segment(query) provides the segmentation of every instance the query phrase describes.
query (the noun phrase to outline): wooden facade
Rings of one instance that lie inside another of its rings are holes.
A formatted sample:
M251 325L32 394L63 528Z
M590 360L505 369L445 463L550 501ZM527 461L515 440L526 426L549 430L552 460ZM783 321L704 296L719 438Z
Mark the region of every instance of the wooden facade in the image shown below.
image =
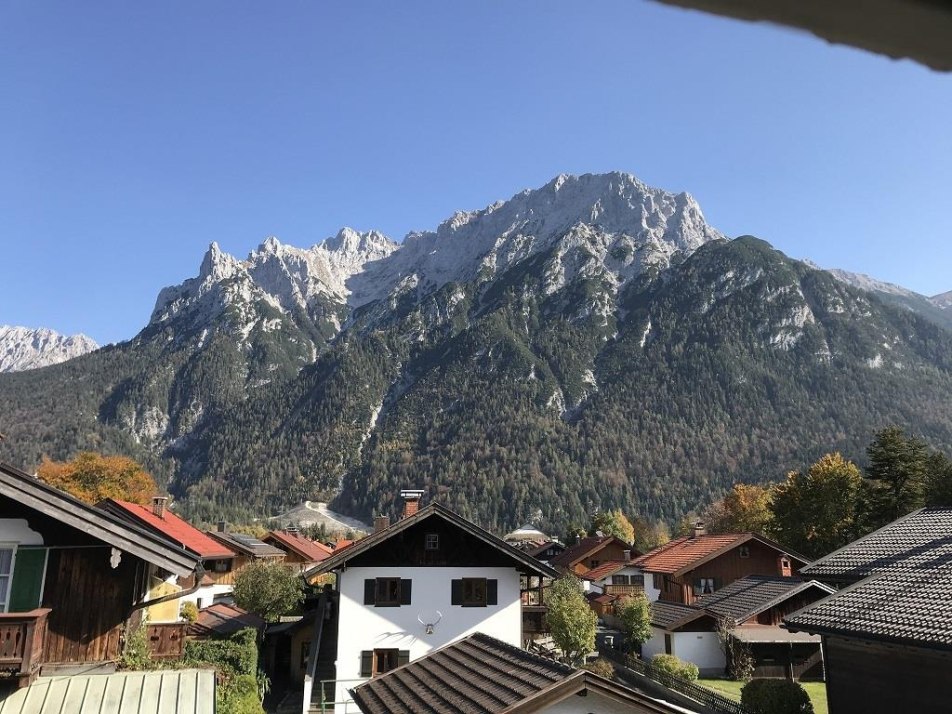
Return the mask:
M830 711L834 714L867 714L871 712L945 712L950 709L949 674L952 669L952 652L824 635L823 642L827 665L827 693Z
M788 576L797 574L796 563L783 553L755 539L751 539L710 560L703 562L697 567L678 574L654 574L654 586L660 590L659 600L690 605L707 592L713 592L743 577L750 575L765 575Z

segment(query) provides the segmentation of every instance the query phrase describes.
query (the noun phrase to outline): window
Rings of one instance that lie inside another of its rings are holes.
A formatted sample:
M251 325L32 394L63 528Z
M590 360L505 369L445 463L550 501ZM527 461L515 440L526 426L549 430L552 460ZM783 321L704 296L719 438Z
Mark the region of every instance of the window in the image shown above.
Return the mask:
M7 612L7 606L9 599L15 551L15 547L7 546L2 546L0 549L0 612Z
M425 550L430 551L434 551L439 549L439 534L433 533L429 533L425 535Z
M409 650L387 649L376 649L361 652L361 664L360 677L372 677L392 670L409 662Z
M750 558L750 551L748 546L744 545L739 547L739 558Z
M715 582L714 578L699 578L695 580L694 587L694 595L702 595L712 593L715 591Z
M451 604L464 607L484 607L498 604L498 581L494 579L478 578L464 578L451 581Z
M625 575L612 575L612 585L626 585L630 584L629 581L629 576Z
M364 604L379 607L394 607L411 604L411 580L391 577L365 579L364 594Z
M214 572L218 573L222 573L229 572L232 567L232 559L218 559L213 561L212 568Z

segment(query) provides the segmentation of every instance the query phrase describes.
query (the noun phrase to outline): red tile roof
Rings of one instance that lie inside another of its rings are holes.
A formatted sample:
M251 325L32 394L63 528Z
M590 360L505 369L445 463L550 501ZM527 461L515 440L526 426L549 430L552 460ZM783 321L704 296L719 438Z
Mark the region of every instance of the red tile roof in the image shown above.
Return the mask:
M720 551L725 551L754 537L751 533L727 534L687 536L673 540L633 560L632 563L647 572L669 574L674 574L706 559Z
M631 562L619 561L609 561L589 570L580 577L595 582L596 582L615 573L625 567L633 564Z
M109 502L148 527L160 533L168 539L183 546L203 558L232 558L236 556L235 552L221 544L190 524L167 508L162 519L153 513L151 508L137 504L116 499L108 499Z
M337 552L353 545L357 541L350 539L341 539L336 542L332 552Z
M192 636L226 636L248 627L258 630L262 629L265 623L262 618L233 605L222 603L216 603L200 611L197 620L188 626L188 634Z
M290 533L286 531L271 531L265 536L264 541L272 540L303 557L308 561L319 562L328 557L334 551L323 544L304 537L297 533Z

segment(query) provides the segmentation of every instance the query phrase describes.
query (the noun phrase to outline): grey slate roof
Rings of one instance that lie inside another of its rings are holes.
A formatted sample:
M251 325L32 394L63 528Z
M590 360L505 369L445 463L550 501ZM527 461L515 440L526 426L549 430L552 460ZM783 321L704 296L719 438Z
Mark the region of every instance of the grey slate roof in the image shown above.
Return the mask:
M739 579L712 593L699 598L694 603L695 607L706 609L714 614L741 622L766 610L794 595L810 588L818 588L827 594L832 593L833 589L814 581L805 581L796 577L762 576L752 575Z
M678 603L656 601L651 603L651 624L664 629L670 629L695 619L710 614L698 608Z
M592 692L622 704L626 711L656 714L673 714L680 710L616 683L526 651L481 633L475 634L436 650L408 664L376 677L351 690L355 702L363 714L525 714L542 710L553 704L583 692Z
M215 714L215 673L213 669L187 670L45 677L41 677L28 687L16 690L7 697L0 700L0 714Z
M942 567L924 568L920 570L899 569L870 577L846 588L783 619L789 629L828 635L838 635L906 644L933 649L952 650L952 563Z
M893 522L876 531L825 556L801 569L802 574L821 579L842 582L854 582L874 574L896 569L917 569L937 567L952 563L952 508L923 508Z

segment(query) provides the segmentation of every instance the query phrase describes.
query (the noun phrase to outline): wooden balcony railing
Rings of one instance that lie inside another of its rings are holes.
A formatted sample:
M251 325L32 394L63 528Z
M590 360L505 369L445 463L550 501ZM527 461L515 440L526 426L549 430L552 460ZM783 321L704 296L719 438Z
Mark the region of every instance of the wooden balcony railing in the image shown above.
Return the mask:
M10 673L18 678L18 687L30 684L37 675L42 661L43 645L46 633L48 616L51 610L46 607L26 612L0 614L0 670Z
M635 595L644 591L643 586L639 585L606 584L604 587L604 593L608 595Z

